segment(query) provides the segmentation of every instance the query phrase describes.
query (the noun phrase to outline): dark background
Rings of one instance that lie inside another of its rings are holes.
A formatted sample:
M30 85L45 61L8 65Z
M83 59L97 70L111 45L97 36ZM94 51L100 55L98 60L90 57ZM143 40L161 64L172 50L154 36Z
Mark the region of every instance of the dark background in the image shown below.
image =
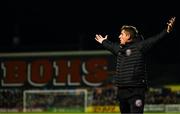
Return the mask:
M179 74L180 64L179 66L180 58L180 41L178 29L179 24L178 20L179 20L178 14L179 8L177 2L173 1L137 1L108 0L110 1L100 0L65 0L67 1L59 0L51 0L46 1L36 0L37 1L29 0L25 0L21 1L15 0L7 0L3 7L1 11L1 33L0 52L4 53L5 52L9 53L14 52L27 52L50 51L71 51L94 50L103 50L105 49L94 40L96 34L109 35L109 39L116 42L120 31L119 30L121 26L125 24L129 24L137 27L140 32L142 33L145 38L152 36L158 33L164 29L168 21L172 16L176 16L176 23L173 32L169 36L165 38L152 49L148 54L148 59L149 67L151 70L150 74L156 78L151 77L152 80L157 78L159 74L159 76L166 76L165 80L174 80L171 82L179 83L180 77L179 79L180 73ZM159 80L163 80L163 77L159 77Z

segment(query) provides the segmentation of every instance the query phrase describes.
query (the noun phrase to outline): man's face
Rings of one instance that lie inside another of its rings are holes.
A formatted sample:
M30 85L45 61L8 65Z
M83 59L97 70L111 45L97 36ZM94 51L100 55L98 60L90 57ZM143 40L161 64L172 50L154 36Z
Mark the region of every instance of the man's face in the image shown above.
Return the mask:
M120 44L124 45L128 42L130 42L129 38L130 40L130 35L127 31L123 30L122 30L119 36L120 42Z

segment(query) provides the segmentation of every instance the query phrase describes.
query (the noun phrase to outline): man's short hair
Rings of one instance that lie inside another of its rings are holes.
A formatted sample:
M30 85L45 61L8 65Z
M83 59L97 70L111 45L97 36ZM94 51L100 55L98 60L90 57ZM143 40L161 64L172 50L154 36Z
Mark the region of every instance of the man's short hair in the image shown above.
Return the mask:
M130 34L130 38L132 39L137 38L138 33L138 29L137 31L136 27L128 25L124 25L121 27L121 31L124 30Z

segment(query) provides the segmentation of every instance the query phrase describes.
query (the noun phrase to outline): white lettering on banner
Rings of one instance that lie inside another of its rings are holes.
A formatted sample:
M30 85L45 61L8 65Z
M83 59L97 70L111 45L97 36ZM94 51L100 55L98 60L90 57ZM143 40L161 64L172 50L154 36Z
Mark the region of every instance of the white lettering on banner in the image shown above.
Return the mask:
M105 80L108 78L107 67L108 63L106 59L104 58L91 58L93 59L89 59L82 61L81 59L77 59L67 60L66 59L56 60L51 61L48 59L38 59L28 62L24 60L14 60L2 61L1 64L1 69L3 73L3 77L1 80L2 84L0 85L5 87L8 86L22 86L26 83L30 84L31 86L40 87L44 86L50 83L51 83L55 86L81 86L81 84L83 84L87 86L100 86L103 82Z

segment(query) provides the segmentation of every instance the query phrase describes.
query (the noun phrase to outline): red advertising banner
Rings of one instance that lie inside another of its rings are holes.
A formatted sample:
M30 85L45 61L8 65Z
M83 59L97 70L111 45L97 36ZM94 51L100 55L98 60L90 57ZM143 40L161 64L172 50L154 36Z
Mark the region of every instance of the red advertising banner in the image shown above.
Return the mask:
M1 82L0 86L1 88L12 87L46 87L51 86L51 88L54 87L74 87L89 86L87 87L96 86L100 86L110 78L110 73L112 76L112 72L114 68L113 64L108 64L114 62L114 58L109 52L105 51L72 51L69 52L53 52L19 53L2 53L0 54L1 58Z

